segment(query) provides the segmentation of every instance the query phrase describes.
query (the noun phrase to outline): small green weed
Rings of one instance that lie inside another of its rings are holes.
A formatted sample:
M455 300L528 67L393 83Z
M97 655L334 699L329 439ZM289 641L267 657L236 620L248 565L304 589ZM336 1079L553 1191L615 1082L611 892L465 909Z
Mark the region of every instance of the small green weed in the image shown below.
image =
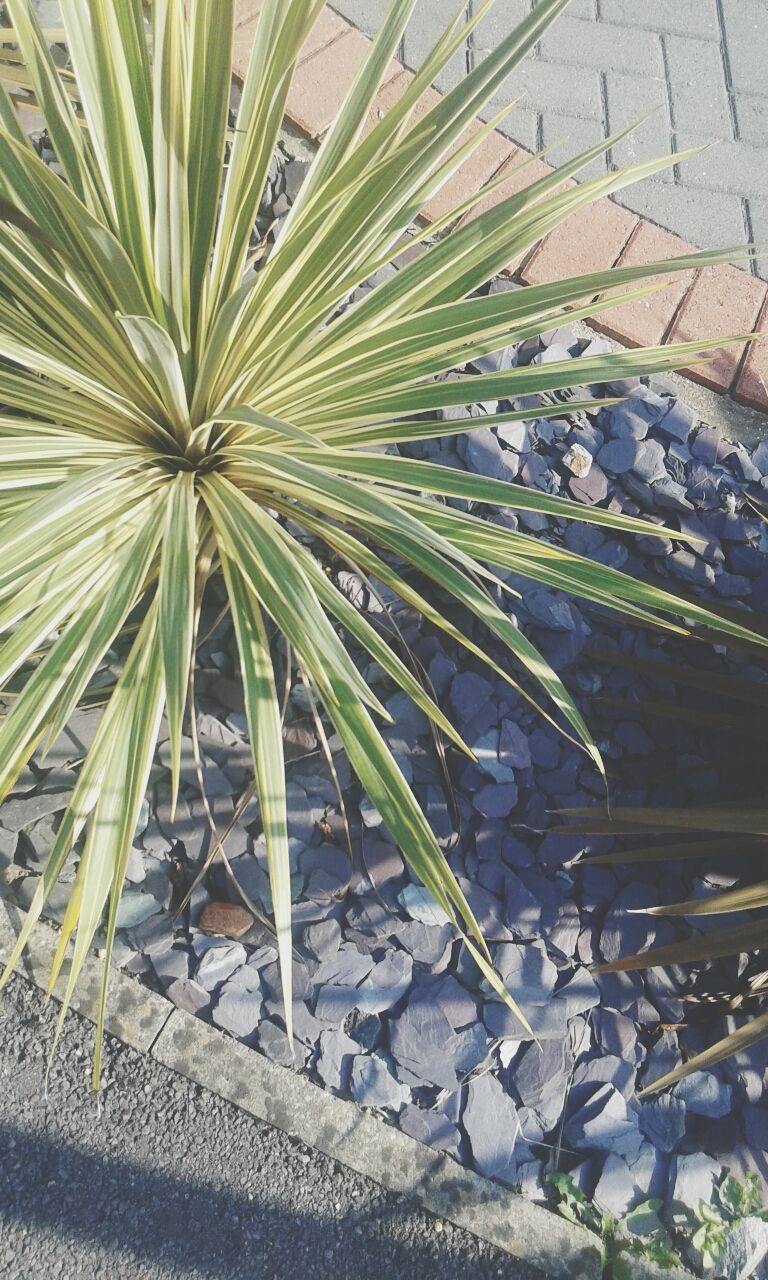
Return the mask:
M748 1173L743 1184L733 1177L727 1176L718 1189L716 1204L709 1204L700 1200L693 1210L693 1216L697 1226L692 1242L701 1255L703 1268L709 1271L722 1256L728 1233L741 1221L750 1217L768 1221L768 1209L761 1207L760 1183L755 1173Z
M598 1237L603 1269L603 1280L632 1280L633 1272L631 1259L639 1257L653 1262L664 1270L681 1265L681 1258L671 1245L658 1215L663 1202L655 1198L642 1203L621 1219L600 1212L576 1185L570 1175L559 1173L550 1173L547 1180L556 1188L560 1198L557 1207L562 1216L586 1228Z

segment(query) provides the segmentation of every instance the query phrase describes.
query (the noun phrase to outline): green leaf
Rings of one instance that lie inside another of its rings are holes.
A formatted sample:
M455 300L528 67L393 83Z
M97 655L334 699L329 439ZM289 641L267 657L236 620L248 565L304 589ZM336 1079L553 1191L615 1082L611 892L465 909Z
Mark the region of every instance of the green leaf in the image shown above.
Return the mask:
M276 688L268 640L261 609L235 561L222 550L222 561L236 632L246 696L246 709L266 846L279 956L288 1044L293 1044L292 948L291 922L291 888L287 820L287 806L282 734L282 715Z
M175 812L180 776L183 720L186 703L193 642L194 618L195 569L197 556L196 503L193 473L181 472L173 482L167 505L159 588L160 610L160 627L172 768L171 808Z
M556 393L577 378L589 387L692 363L724 339L514 368L503 374L453 377L453 371L512 342L647 294L657 274L699 270L751 252L723 249L495 294L482 291L489 278L591 203L684 158L684 153L572 183L569 179L619 143L626 128L552 170L504 195L498 173L428 229L413 229L424 206L487 147L500 118L486 110L568 1L542 0L443 96L430 87L494 10L489 0L462 9L382 119L377 106L416 0L390 0L378 38L368 46L287 218L266 230L262 211L295 69L325 0L261 0L232 130L229 121L236 0L60 0L65 34L41 31L28 0L7 0L9 29L0 46L0 434L0 681L9 709L0 726L0 798L11 790L29 759L43 759L78 705L105 705L43 872L13 965L74 849L79 855L50 976L60 979L72 946L64 1005L101 928L111 953L126 863L165 708L170 746L172 802L179 789L181 740L200 614L222 573L237 643L272 890L289 1036L291 1031L291 911L282 717L272 651L282 644L345 747L352 766L419 880L443 909L491 988L525 1021L501 982L462 890L381 729L391 718L357 662L361 651L430 718L434 730L466 753L462 738L375 621L358 612L332 580L339 561L356 567L488 667L603 766L590 731L565 684L501 606L510 576L577 594L634 622L766 651L757 617L729 617L482 517L492 507L588 522L629 535L664 535L660 527L527 489L373 449L563 412ZM765 837L763 811L717 811L647 814L621 813L621 828ZM743 928L625 960L624 967L762 946L767 925L750 918ZM562 1213L606 1233L605 1259L627 1247L609 1221L562 1183ZM768 889L761 884L672 909L696 912L768 907ZM57 163L46 164L21 127L20 109L36 111ZM711 1061L767 1032L760 1018L694 1061ZM586 413L617 402L586 393L569 407ZM463 408L488 399L513 403L479 418ZM502 658L484 650L478 625L505 647ZM69 57L60 68L47 45L65 38ZM104 969L98 1040L105 1017L109 971ZM610 816L600 811L588 819L604 831Z

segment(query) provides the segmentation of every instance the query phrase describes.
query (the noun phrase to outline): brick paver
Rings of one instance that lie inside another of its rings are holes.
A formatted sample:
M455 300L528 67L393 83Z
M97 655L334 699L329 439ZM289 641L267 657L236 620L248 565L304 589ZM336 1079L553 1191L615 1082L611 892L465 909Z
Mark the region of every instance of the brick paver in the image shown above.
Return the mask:
M651 130L623 140L589 166L588 176L663 153L668 148L698 148L690 162L625 191L620 202L602 198L555 229L535 249L508 263L506 271L527 285L620 264L651 262L689 252L694 244L740 246L750 237L768 242L768 140L763 137L768 101L751 52L740 46L738 82L732 73L732 49L751 40L762 58L765 32L757 8L768 0L747 0L737 11L734 0L694 0L678 0L666 23L660 0L574 0L568 19L541 41L532 59L499 88L490 109L515 108L424 206L423 217L434 223L480 192L480 203L461 217L462 224L551 170L534 152L570 134L559 161L605 137L656 104ZM680 274L654 296L614 307L596 320L597 326L627 346L746 335L768 325L768 288L751 270L724 267ZM382 17L387 0L333 0L343 17L327 10L302 51L287 103L287 117L307 135L318 140L326 131ZM726 346L688 372L692 378L768 413L768 340ZM396 100L413 77L406 62L420 63L443 28L450 0L422 0L364 124L367 131ZM416 108L415 117L425 114L538 0L505 0L478 26ZM239 0L243 7L236 35L235 72L244 75L257 0ZM718 131L724 137L719 149L706 145ZM464 138L480 129L477 120L466 129ZM478 0L467 0L467 14ZM522 91L526 106L515 103Z
M748 288L744 288L743 274L730 265L701 270L679 310L668 335L668 340L684 342L694 340L705 334L710 338L729 337L751 334L756 326L766 295L766 285L755 279L748 280ZM707 363L696 368L696 379L716 391L728 391L735 382L744 350L737 344L731 344L716 351Z
M663 277L664 289L647 297L617 306L596 319L596 327L629 346L654 346L662 342L669 327L670 315L677 311L693 281L694 271ZM678 238L646 221L641 220L615 265L625 267L680 256L685 249ZM656 283L660 278L652 277L639 285Z
M633 138L619 145L606 161L610 168L693 146L707 145L707 150L679 167L616 196L617 202L702 248L753 240L765 242L768 235L768 0L573 0L570 7L490 105L492 112L520 97L521 103L499 128L510 140L532 150L562 142L551 154L557 164L656 107L655 113ZM536 0L499 0L437 83L445 92L528 13ZM420 0L400 53L406 65L417 66L458 7L457 0ZM336 10L371 35L386 8L386 0L330 0ZM755 265L754 272L768 281L768 259ZM600 160L585 174L592 177L601 171ZM467 0L467 12L480 0Z

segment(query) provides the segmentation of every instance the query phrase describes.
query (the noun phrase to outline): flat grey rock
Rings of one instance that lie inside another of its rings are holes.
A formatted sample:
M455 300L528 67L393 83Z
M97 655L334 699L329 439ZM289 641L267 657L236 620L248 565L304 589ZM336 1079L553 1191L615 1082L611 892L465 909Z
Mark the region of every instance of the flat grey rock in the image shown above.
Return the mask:
M498 947L495 954L496 965L503 982L516 1001L523 1005L544 1005L552 998L557 977L557 969L548 956L543 942L537 941L529 944L505 943Z
M514 720L504 719L501 724L499 739L498 756L500 763L512 769L527 769L531 763L531 755L528 737Z
M117 923L117 928L133 928L141 924L151 916L161 911L161 903L149 893L128 891L123 892L118 908Z
M456 1087L456 1073L451 1060L451 1050L456 1048L457 1040L456 1035L447 1018L429 999L412 998L398 1019L392 1023L390 1031L390 1048L397 1063L412 1079L453 1091Z
M462 1119L464 1129L468 1137L475 1166L484 1176L496 1179L509 1185L516 1185L518 1169L518 1156L516 1152L520 1136L517 1112L513 1101L494 1076L487 1074L468 1082L467 1097Z
M527 1047L515 1064L514 1075L514 1087L522 1102L538 1119L544 1132L548 1132L554 1125L562 1113L572 1062L566 1041L560 1039L545 1042L540 1046L533 1044Z
M337 920L332 918L309 925L304 931L303 936L304 945L316 959L323 961L331 959L339 949L342 937L341 928Z
M191 978L183 978L172 981L166 989L166 993L175 1006L184 1012L199 1016L210 1008L211 998L208 992Z
M157 976L166 988L172 982L179 980L185 980L189 977L190 961L190 953L181 947L151 956L152 966Z
M489 818L507 817L516 806L518 798L518 788L514 782L491 784L482 788L475 794L473 802L475 807L482 816Z
M391 1010L400 1002L410 989L413 978L413 961L411 956L401 951L394 951L384 957L371 971L357 989L356 1007L364 1014L377 1014Z
M717 1264L718 1272L728 1280L751 1280L768 1255L768 1223L756 1218L746 1218L737 1223L727 1232L723 1254Z
M252 1043L260 1019L263 1000L259 989L249 989L236 983L234 979L230 979L221 990L212 1014L214 1023L240 1040Z
M685 1113L686 1109L684 1101L679 1096L663 1095L642 1104L639 1120L641 1130L659 1151L670 1153L677 1149L685 1135L686 1129Z
M399 1114L399 1126L409 1136L436 1150L444 1151L458 1158L460 1151L461 1136L457 1127L441 1111L422 1108L408 1103Z
M333 955L322 961L311 977L313 985L320 986L327 984L341 986L357 986L370 972L374 964L372 957L361 953L348 944L343 946Z
M685 1102L686 1110L697 1116L708 1116L710 1120L718 1120L730 1114L733 1104L733 1090L731 1085L718 1078L714 1071L694 1071L672 1089L672 1096L678 1098Z
M339 1028L321 1031L319 1039L319 1054L316 1064L316 1070L324 1085L335 1092L340 1092L347 1089L354 1059L359 1055L359 1044Z
M397 932L398 940L402 947L410 953L413 960L428 966L437 964L456 935L456 931L453 925L447 925L440 927L427 925L414 921L402 925Z
M294 1039L292 1047L289 1041L285 1028L269 1018L259 1024L257 1035L257 1043L260 1050L271 1061L283 1066L304 1066L308 1055L308 1050L299 1040Z
M208 991L213 991L224 983L238 969L247 961L247 953L245 947L238 941L213 945L207 949L198 964L195 974L196 981Z
M672 1166L670 1185L670 1210L672 1222L678 1226L685 1227L689 1225L688 1209L702 1200L709 1205L713 1198L716 1184L721 1172L720 1164L702 1152L691 1154L679 1155Z
M44 792L27 798L9 799L4 802L0 811L1 824L7 831L18 832L45 818L63 811L67 806L71 798L71 789L65 791L53 792Z
M622 1219L634 1205L637 1193L635 1181L631 1171L625 1160L616 1155L609 1154L603 1166L602 1172L594 1193L594 1203L602 1213L610 1214L615 1219Z
M603 1151L626 1157L630 1159L639 1155L642 1139L636 1114L630 1111L625 1098L610 1085L605 1085L594 1095L585 1109L567 1122L565 1130L567 1139L576 1149Z
M360 1106L384 1109L399 1112L410 1097L410 1090L395 1079L382 1059L376 1056L360 1055L353 1059L350 1086L353 1097Z
M398 901L410 919L429 925L441 927L450 922L448 917L435 901L430 892L421 885L409 884L398 893Z

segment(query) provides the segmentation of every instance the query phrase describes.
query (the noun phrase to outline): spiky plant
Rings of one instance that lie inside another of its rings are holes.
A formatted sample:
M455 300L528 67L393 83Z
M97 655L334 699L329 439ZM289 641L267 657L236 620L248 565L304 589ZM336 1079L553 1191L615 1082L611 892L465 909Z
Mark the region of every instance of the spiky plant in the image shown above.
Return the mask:
M26 762L60 732L130 619L140 621L61 824L10 967L16 962L74 844L84 839L51 980L76 934L64 1008L104 915L107 957L112 946L126 864L164 712L171 744L174 798L202 594L212 573L223 573L237 640L271 882L289 1035L291 1030L291 911L281 715L270 646L271 628L281 632L348 751L354 770L420 879L459 928L482 970L500 991L480 929L376 724L387 714L344 649L342 632L354 637L454 743L464 746L445 715L287 527L287 518L396 592L450 636L483 655L392 563L393 555L479 618L542 687L557 721L602 764L582 717L554 671L499 607L493 564L622 610L628 617L682 613L675 598L607 568L421 495L428 494L591 521L630 533L660 531L611 512L581 508L511 485L367 449L471 429L477 421L424 421L424 413L477 400L508 399L569 386L576 370L570 362L452 381L434 381L453 366L614 304L616 292L644 277L722 260L729 254L707 254L486 297L470 295L576 209L670 163L668 159L562 189L562 182L616 142L612 138L431 245L367 296L340 311L355 289L391 258L424 205L498 122L468 133L466 128L569 1L547 0L435 106L425 92L493 2L454 22L396 104L378 121L370 111L416 0L394 0L274 246L254 243L254 226L280 131L293 66L325 0L263 0L234 128L228 133L234 0L60 0L69 69L58 69L28 0L9 0L0 100L0 402L3 560L0 569L0 685L21 678L0 733L0 796L8 793ZM576 375L585 384L688 364L703 343L583 359ZM47 166L29 142L15 111L26 90L41 113L57 166ZM486 188L431 229L438 232L488 194ZM686 605L685 618L739 632ZM523 409L484 418L487 426L531 415Z
M642 808L618 809L602 818L581 810L566 811L584 820L574 830L613 834L654 835L666 832L664 842L590 858L588 864L665 864L680 860L710 860L731 865L734 859L749 855L761 861L768 850L768 810L746 807L741 808L655 809ZM633 972L661 966L692 964L754 952L765 952L768 947L768 880L752 882L748 882L696 899L646 909L644 913L656 917L678 917L694 922L697 918L744 913L740 923L625 956L596 968L597 973ZM768 995L768 978L764 958L756 962L755 972L736 989L709 995L706 1001L721 1010L747 1014L741 1024L669 1072L654 1080L645 1090L646 1095L669 1087L695 1072L705 1070L768 1037L768 1012L753 1013L750 1006Z

